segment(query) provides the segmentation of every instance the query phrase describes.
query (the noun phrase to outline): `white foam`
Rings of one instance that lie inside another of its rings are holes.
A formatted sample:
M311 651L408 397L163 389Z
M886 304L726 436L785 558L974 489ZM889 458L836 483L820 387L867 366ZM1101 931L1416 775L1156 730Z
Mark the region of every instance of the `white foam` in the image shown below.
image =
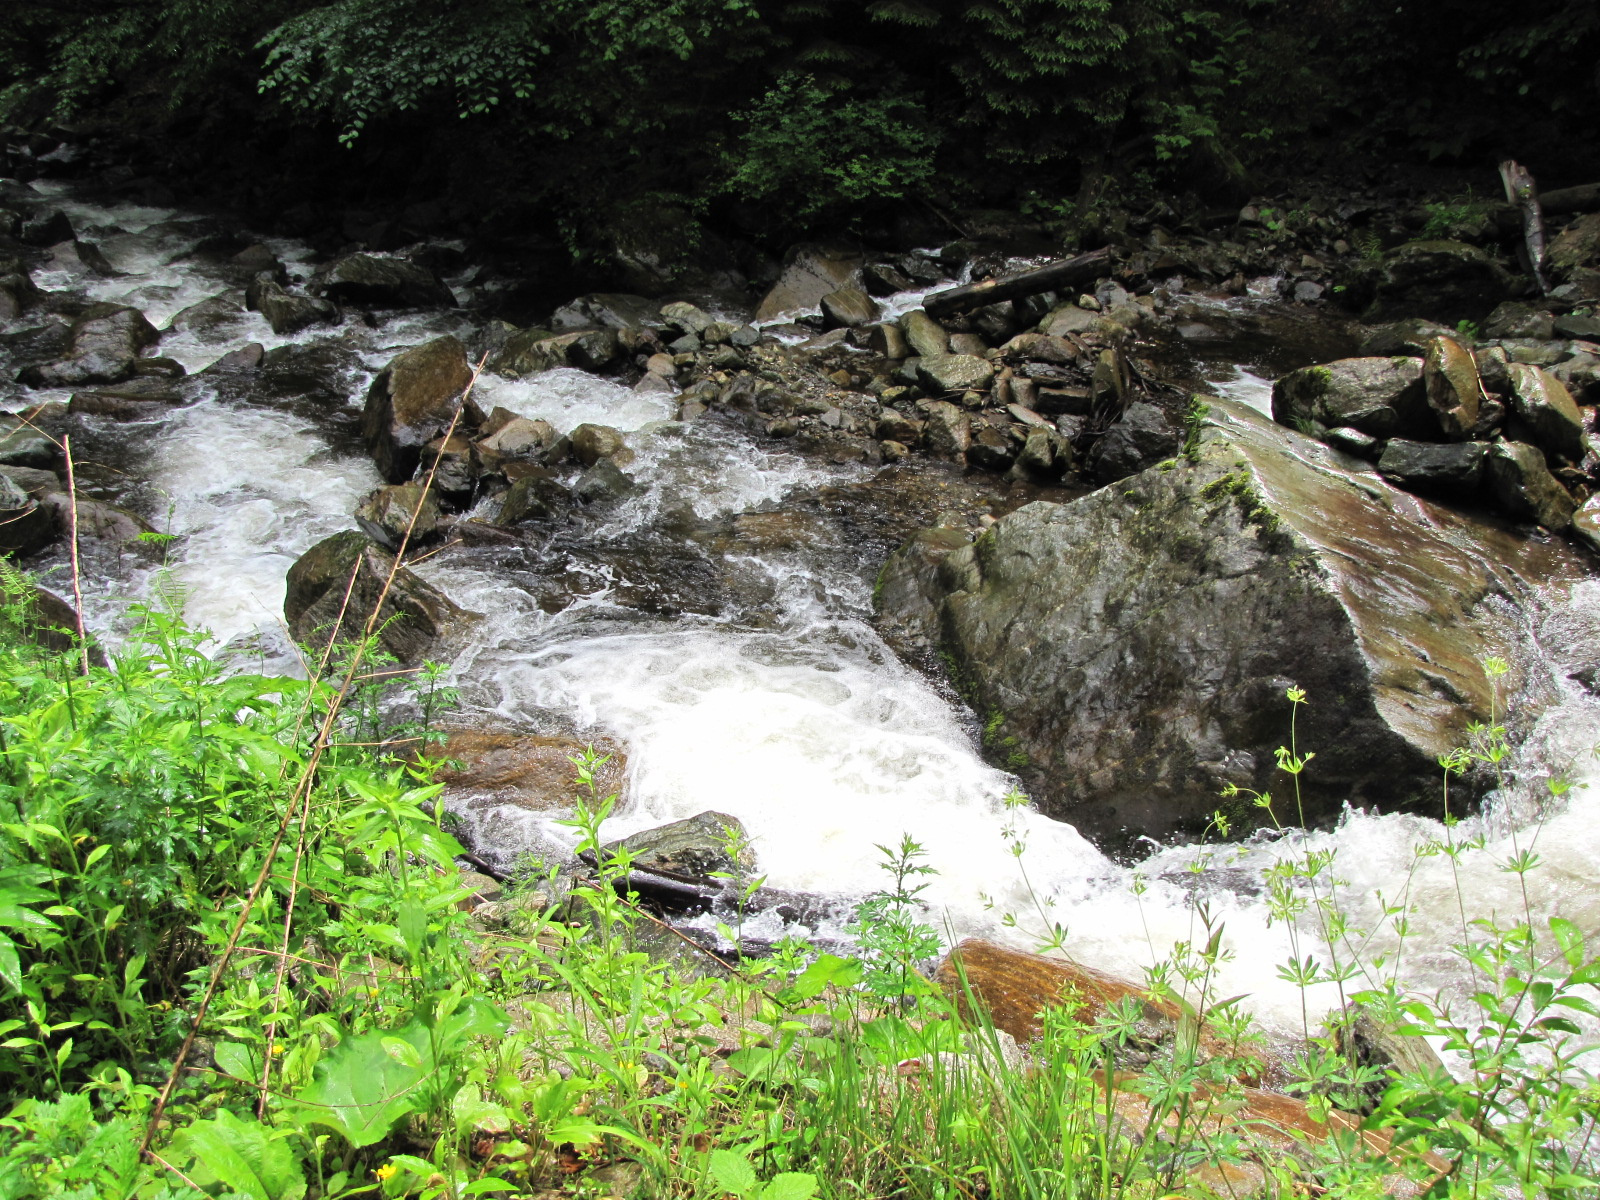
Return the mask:
M556 368L524 379L509 380L485 372L479 379L474 397L485 410L497 405L524 417L545 419L564 434L584 423L603 424L627 432L676 415L676 398L660 392L641 393L572 368Z

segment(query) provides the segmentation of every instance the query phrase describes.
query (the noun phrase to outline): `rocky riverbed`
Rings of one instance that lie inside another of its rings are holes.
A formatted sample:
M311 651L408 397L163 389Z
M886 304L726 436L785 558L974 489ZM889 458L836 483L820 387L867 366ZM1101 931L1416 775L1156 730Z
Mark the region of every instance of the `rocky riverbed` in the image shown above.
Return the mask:
M618 837L712 811L741 824L774 899L748 933L838 935L850 900L876 885L876 849L912 831L939 872L928 898L959 931L1003 932L1000 914L1039 911L1065 922L1084 961L1129 976L1192 934L1196 888L1227 916L1238 944L1227 987L1286 1013L1272 967L1285 949L1254 894L1278 843L1257 839L1224 854L1194 846L1221 808L1235 836L1268 819L1219 790L1277 791L1292 683L1310 693L1297 736L1318 754L1297 807L1274 815L1360 852L1371 889L1404 869L1399 850L1435 828L1437 759L1512 698L1530 777L1592 733L1590 608L1600 346L1592 343L1597 262L1588 216L1555 238L1549 296L1520 283L1493 227L1419 241L1397 209L1327 204L1285 228L1264 204L1205 220L1142 221L1083 285L930 316L941 291L1041 265L1015 237L968 239L936 249L794 246L759 287L660 297L598 292L561 300L532 323L504 320L506 285L452 244L314 249L196 216L40 180L0 192L0 319L9 418L0 451L7 549L64 593L65 441L72 447L89 624L114 643L125 603L176 582L184 610L244 665L284 671L336 631L345 593L370 604L396 564L383 645L398 661L445 660L462 694L449 794L485 867L503 873L527 854L570 862L565 756L591 740L615 751ZM1550 812L1513 787L1491 797L1482 830L1491 841L1531 819L1584 824L1580 803ZM1491 653L1512 666L1496 697L1478 666Z

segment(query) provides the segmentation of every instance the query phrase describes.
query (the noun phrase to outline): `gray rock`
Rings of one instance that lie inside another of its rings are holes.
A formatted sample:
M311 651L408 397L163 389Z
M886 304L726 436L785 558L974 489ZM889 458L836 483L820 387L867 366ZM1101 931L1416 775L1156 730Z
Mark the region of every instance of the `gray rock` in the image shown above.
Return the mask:
M44 210L23 218L19 232L20 240L32 246L43 247L74 240L76 235L69 218L59 210Z
M319 651L331 641L349 641L360 635L393 567L393 556L363 534L352 529L323 540L302 555L287 573L284 612L291 632L297 641ZM379 612L379 640L402 664L420 661L452 624L467 616L442 593L403 566L395 570L390 588ZM349 587L349 604L343 603Z
M820 302L825 328L856 328L868 325L878 320L880 315L880 307L863 291L856 288L843 288L823 296Z
M1098 312L1086 310L1075 304L1067 304L1054 310L1039 322L1038 332L1053 337L1061 337L1070 333L1081 333L1099 330L1105 325L1107 319Z
M253 279L246 292L246 306L253 311L259 311L277 336L288 336L316 324L329 324L337 321L337 311L331 303L323 299L289 294L271 275L263 274Z
M715 323L714 318L693 304L680 301L666 304L660 307L660 319L666 325L683 333L699 336Z
M429 443L421 453L418 466L418 477L431 476L431 492L442 502L461 509L469 506L474 495L481 466L472 443L464 434L456 433L447 438L440 437Z
M890 263L868 263L862 270L862 280L867 291L871 296L886 297L900 292L912 290L916 284L898 268Z
M0 414L0 467L52 469L62 461L61 447L38 429L9 414Z
M0 320L12 320L37 305L42 295L24 267L13 260L0 267Z
M756 345L760 339L760 331L750 325L746 324L735 327L730 336L730 344L737 348L748 348Z
M148 377L132 379L124 383L86 392L75 392L69 400L68 411L103 416L123 421L148 419L162 415L172 406L182 402L184 395L166 380Z
M1490 339L1527 338L1544 341L1554 337L1554 318L1548 310L1517 301L1507 301L1497 305L1483 326L1483 335Z
M134 365L141 351L159 340L160 335L139 310L124 305L94 304L82 311L73 323L68 357L60 362L26 368L21 374L22 381L34 387L54 387L120 382L134 374Z
M339 304L375 307L456 307L457 302L449 287L431 270L403 259L383 257L365 253L356 253L343 256L316 270L310 284L310 290Z
M488 369L507 378L522 378L555 368L572 366L592 370L603 370L616 362L621 354L620 340L615 329L603 328L554 334L538 329L523 330L509 335L488 363Z
M685 819L642 831L603 845L602 852L610 858L623 848L629 851L634 866L691 878L713 880L714 873L738 877L754 870L756 863L745 828L737 818L717 811L706 811Z
M951 354L923 355L920 359L917 372L918 382L931 393L945 393L987 390L994 378L994 367L990 362L973 354Z
M1560 532L1570 525L1577 506L1571 496L1550 472L1544 456L1537 446L1519 442L1501 442L1493 445L1487 459L1487 476L1490 489L1501 507L1515 517L1534 521L1553 532Z
M266 356L265 348L259 343L252 342L223 355L205 369L209 372L246 372L258 370Z
M882 322L871 326L868 333L868 349L886 359L899 360L907 358L910 354L910 347L903 331L897 323Z
M1396 438L1388 442L1378 460L1378 470L1387 478L1410 491L1463 497L1475 494L1483 482L1488 446L1483 442L1425 443Z
M954 459L964 455L971 443L970 420L964 411L948 401L920 401L916 407L925 417L921 440L924 447L929 453L941 458Z
M371 539L390 550L396 550L410 529L409 546L416 546L437 532L440 515L438 504L433 494L425 491L420 481L381 487L364 499L354 514L358 525Z
M570 435L573 456L585 467L591 467L601 459L615 456L625 449L626 443L622 434L614 428L596 424L586 423L578 426Z
M548 471L539 470L516 480L503 496L496 523L503 525L512 525L525 521L550 521L564 517L573 507L574 499L571 492Z
M1600 492L1591 497L1573 513L1571 528L1573 533L1593 552L1600 553Z
M1129 405L1121 418L1106 431L1090 453L1089 464L1098 482L1108 483L1138 472L1177 453L1180 443L1179 435L1161 410L1150 404L1140 402Z
M558 435L553 426L546 420L514 417L478 443L480 450L504 457L533 457L555 442Z
M977 334L969 333L953 333L951 337L951 353L955 355L978 356L983 356L988 347L983 338Z
M214 337L225 337L228 331L239 322L246 310L244 293L237 290L230 290L208 298L177 312L169 321L166 330L193 332L209 342Z
M1413 242L1388 253L1380 269L1372 302L1362 317L1368 324L1419 316L1451 326L1462 320L1482 321L1507 295L1511 282L1508 273L1483 250L1458 241Z
M1584 458L1584 425L1582 416L1567 389L1559 380L1537 367L1513 362L1508 369L1511 385L1510 399L1512 410L1531 429L1534 442L1548 453L1561 456L1574 464Z
M863 262L862 257L851 248L816 244L799 244L787 252L777 281L758 305L755 315L756 322L762 324L773 322L785 314L818 309L824 296L857 283Z
M600 458L575 481L572 492L579 501L587 504L608 502L620 499L632 492L636 486L634 480L624 473L613 458Z
M949 336L946 330L923 310L917 309L903 314L898 322L905 335L912 356L931 357L949 354Z
M1317 756L1301 779L1305 824L1334 821L1347 804L1438 811L1438 756L1460 744L1469 722L1489 720L1495 700L1479 663L1491 653L1516 661L1512 651L1541 582L1580 569L1571 551L1505 533L1391 488L1368 471L1349 471L1329 448L1277 426L1241 404L1211 399L1190 456L1067 504L1032 503L1002 518L971 546L936 555L915 541L895 554L879 579L877 611L887 629L898 622L948 657L954 680L985 726L987 751L1019 775L1043 811L1104 837L1196 835L1205 828L1225 786L1252 788L1278 796L1279 819L1301 824L1301 812L1287 810L1275 753L1289 738L1291 682L1309 694L1298 716L1297 747ZM1270 818L1248 803L1229 809L1239 833Z
M367 393L362 426L363 436L381 475L390 483L407 483L419 465L422 449L441 435L449 426L457 410L458 400L473 379L464 346L456 337L447 335L400 353L375 377ZM470 406L462 415L464 425L477 426L483 418Z
M1273 383L1272 415L1279 423L1309 434L1317 429L1350 426L1381 438L1409 432L1426 432L1434 425L1428 415L1421 363L1407 357L1345 359L1290 372Z
M581 296L554 311L550 322L552 329L559 331L604 328L615 330L636 330L662 323L660 303L641 296L624 293L594 293Z
M991 425L984 424L972 433L971 443L966 453L968 463L976 467L998 473L1008 470L1016 460L1016 448L1005 434Z
M1359 347L1359 354L1365 357L1425 356L1429 345L1436 337L1449 337L1464 340L1454 329L1420 318L1411 318L1380 326L1366 336Z

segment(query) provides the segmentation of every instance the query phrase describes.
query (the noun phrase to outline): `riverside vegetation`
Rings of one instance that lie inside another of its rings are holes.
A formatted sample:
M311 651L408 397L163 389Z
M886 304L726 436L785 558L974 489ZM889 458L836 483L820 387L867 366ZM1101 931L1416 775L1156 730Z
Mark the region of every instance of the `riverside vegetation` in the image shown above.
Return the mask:
M883 849L886 885L858 908L855 958L783 941L770 957L724 965L646 953L652 919L626 890L629 855L602 853L599 830L616 797L598 794L595 754L574 760L575 829L600 868L557 906L514 903L548 884L532 863L511 895L516 927L493 933L462 908L468 894L427 754L386 760L373 743L431 745L430 718L449 698L432 670L407 680L425 720L397 730L372 727L393 674L356 645L333 653L310 682L231 672L203 653L203 637L161 605L139 610L133 637L105 663L37 644L31 581L5 565L0 710L0 1075L10 1105L0 1128L0 1193L10 1197L308 1198L410 1196L945 1197L1300 1195L1577 1196L1600 1184L1593 1155L1596 1099L1577 1020L1593 1016L1600 961L1567 920L1473 919L1463 896L1458 954L1472 999L1464 1008L1407 995L1393 979L1407 931L1404 895L1383 909L1393 952L1370 952L1385 930L1354 928L1341 910L1337 862L1327 852L1291 851L1268 874L1273 913L1294 932L1294 956L1281 971L1304 988L1331 982L1352 1005L1326 1029L1309 1005L1285 1089L1303 1096L1320 1133L1264 1140L1248 1119L1243 1078L1260 1073L1264 1051L1241 998L1214 994L1225 931L1199 903L1192 938L1150 972L1148 994L1178 1012L1176 1036L1152 1054L1138 997L1090 1013L1070 996L1043 1011L1040 1035L1021 1050L960 982L943 991L922 972L942 943L918 902L923 865L914 841ZM1441 1038L1459 1070L1403 1072L1359 1058L1344 1035L1359 1010L1410 1038ZM1447 779L1473 762L1497 769L1508 754L1503 728L1491 722L1444 764ZM1313 754L1291 740L1278 756L1290 799L1248 798L1285 821ZM1472 850L1453 825L1417 859ZM1504 865L1520 876L1539 869L1527 847Z

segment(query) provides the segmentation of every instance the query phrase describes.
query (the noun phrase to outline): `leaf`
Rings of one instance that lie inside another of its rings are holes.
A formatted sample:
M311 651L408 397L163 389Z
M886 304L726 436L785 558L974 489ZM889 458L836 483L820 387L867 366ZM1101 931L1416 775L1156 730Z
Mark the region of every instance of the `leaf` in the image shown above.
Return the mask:
M381 1043L384 1050L390 1057L403 1066L420 1071L422 1067L421 1057L417 1049L410 1043L398 1037L381 1037Z
M1584 954L1584 939L1582 933L1570 920L1559 917L1553 917L1548 920L1550 928L1569 967L1576 968L1582 965Z
M195 1122L180 1133L176 1141L196 1159L191 1171L202 1183L209 1177L254 1200L299 1200L306 1193L306 1183L295 1154L283 1138L258 1122L242 1120L224 1109L214 1119Z
M711 1152L709 1167L711 1174L721 1188L742 1198L752 1195L757 1183L755 1168L741 1155L728 1149L718 1149Z
M806 968L780 995L785 1003L795 1003L813 998L830 986L848 988L859 982L861 977L861 967L858 961L830 954L823 954Z
M212 1053L217 1067L221 1072L233 1078L254 1085L262 1076L262 1063L257 1049L244 1043L231 1041L217 1044Z
M775 1175L760 1192L761 1200L810 1200L816 1194L818 1185L815 1177L807 1173L786 1172Z

